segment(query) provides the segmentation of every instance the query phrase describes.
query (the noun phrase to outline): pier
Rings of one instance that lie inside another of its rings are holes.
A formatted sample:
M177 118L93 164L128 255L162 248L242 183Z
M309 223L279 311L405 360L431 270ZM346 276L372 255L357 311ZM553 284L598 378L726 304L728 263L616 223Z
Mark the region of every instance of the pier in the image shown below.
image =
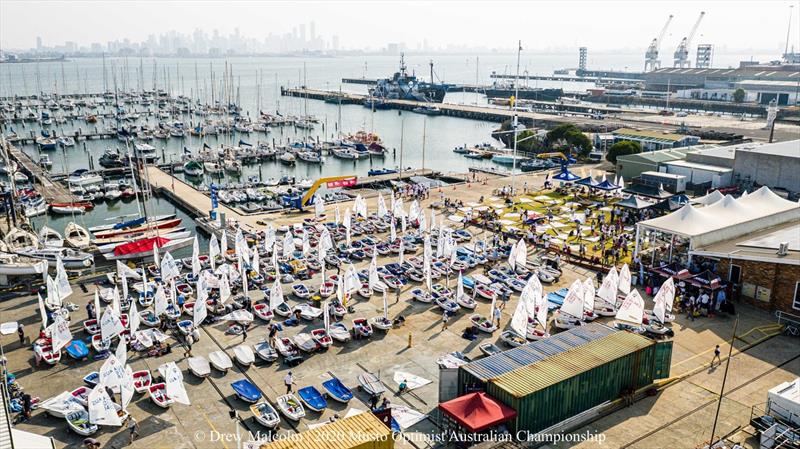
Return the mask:
M49 175L37 162L32 160L29 155L12 145L10 143L7 147L9 157L17 162L22 170L27 176L32 177L38 185L37 190L43 197L47 203L58 203L73 202L74 198L67 188L62 184L53 180Z

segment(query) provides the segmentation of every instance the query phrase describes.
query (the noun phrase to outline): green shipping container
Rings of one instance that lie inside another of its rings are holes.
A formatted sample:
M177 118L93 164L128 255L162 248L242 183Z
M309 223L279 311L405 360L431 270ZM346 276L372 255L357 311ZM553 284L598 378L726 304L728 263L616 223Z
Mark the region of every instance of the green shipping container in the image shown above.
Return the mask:
M652 379L659 379L668 378L670 375L671 360L673 345L672 339L667 341L660 341L656 343L655 354L655 361Z
M528 366L520 368L491 380L487 384L487 392L494 397L517 411L517 418L509 424L514 432L522 430L535 433L602 403L619 397L624 393L653 383L656 361L656 344L653 340L628 332L619 332L601 339L570 350Z

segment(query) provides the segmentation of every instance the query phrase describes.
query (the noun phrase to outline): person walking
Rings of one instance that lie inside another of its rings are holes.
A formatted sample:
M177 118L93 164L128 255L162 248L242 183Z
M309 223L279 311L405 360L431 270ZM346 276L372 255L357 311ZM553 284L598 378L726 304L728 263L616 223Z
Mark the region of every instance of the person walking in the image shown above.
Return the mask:
M270 346L274 348L275 347L276 337L278 330L277 325L273 323L273 324L270 325L270 329L268 337L268 339Z
M246 340L247 338L247 327L245 324L242 328L242 334L243 340L242 339L243 344Z
M17 331L20 344L20 346L24 346L25 338L25 336L24 327L22 323L20 323L19 322Z
M501 311L499 307L495 307L493 314L494 319L498 328L500 327L501 313Z
M140 432L138 432L139 428L138 423L133 416L129 415L127 426L127 428L129 431L130 444L132 444L134 439L134 435L138 437Z
M442 331L443 331L447 330L448 326L449 317L447 311L444 311L442 317Z
M192 355L191 350L192 352L192 346L194 342L194 337L190 334L186 336L185 343L185 348L184 357L191 357Z
M718 345L717 344L714 350L714 356L712 359L710 367L714 367L714 363L715 359L720 365L721 363L721 359L720 355L721 353L720 346Z
M286 387L286 394L292 393L292 386L293 386L295 382L291 371L290 370L284 378L284 383Z

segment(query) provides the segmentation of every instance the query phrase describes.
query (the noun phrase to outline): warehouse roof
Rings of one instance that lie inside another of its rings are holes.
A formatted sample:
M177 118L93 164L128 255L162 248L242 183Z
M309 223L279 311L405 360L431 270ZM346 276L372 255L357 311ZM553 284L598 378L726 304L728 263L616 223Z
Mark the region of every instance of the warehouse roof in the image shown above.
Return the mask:
M668 142L678 142L692 136L647 130L641 130L622 128L612 132L613 135L620 137L627 137L645 139Z
M392 441L392 432L383 422L370 412L365 412L338 420L320 427L298 433L286 439L279 439L262 445L260 449L340 449L364 447L365 442L374 441ZM385 446L373 446L377 447L394 447L387 443Z
M795 158L800 158L800 140L793 140L789 141L765 144L748 144L735 147L737 152L748 153L754 153Z
M599 340L594 341L539 362L513 371L492 380L492 384L518 398L523 397L557 384L565 380L592 369L640 350L654 344L652 340L630 332L617 332Z
M734 171L730 168L712 165L693 162L682 160L677 160L675 161L670 161L664 162L664 165L669 165L706 171L719 173L720 174Z
M620 156L617 159L617 163L635 162L640 161L655 163L656 164L667 161L682 159L686 158L686 154L699 147L697 146L693 146L691 147L683 147L660 150Z
M796 220L781 225L775 226L753 233L719 242L692 250L691 254L700 256L740 260L747 260L761 262L800 265L800 220ZM777 251L781 243L788 243L788 251L786 255L778 255Z

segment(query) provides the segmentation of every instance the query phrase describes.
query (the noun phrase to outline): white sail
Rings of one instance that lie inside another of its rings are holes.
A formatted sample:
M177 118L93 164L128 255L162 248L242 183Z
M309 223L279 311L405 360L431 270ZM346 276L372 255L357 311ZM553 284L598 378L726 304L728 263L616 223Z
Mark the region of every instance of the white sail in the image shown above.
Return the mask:
M351 219L350 210L351 209L347 208L343 220L343 226L345 227L346 235L346 241L347 245L350 245L351 235Z
M398 262L401 266L404 262L404 243L402 240L400 243L399 255Z
M125 264L118 260L116 262L117 273L121 278L123 275L127 278L130 278L136 280L140 280L142 276L136 271L132 269Z
M624 264L619 273L619 278L618 287L619 291L627 295L631 290L631 274L628 265Z
M117 348L115 352L115 355L119 361L123 365L127 363L127 345L124 338L120 338Z
M101 315L101 305L99 297L99 292L96 288L93 301L94 305L94 314L98 321Z
M324 201L320 196L316 196L314 199L315 205L315 216L318 217L324 215L325 209L325 205Z
M220 241L220 253L222 257L226 257L227 256L228 244L227 229L223 228Z
M122 291L123 298L127 299L129 297L128 286L127 277L125 273L122 273L120 280Z
M155 315L159 316L167 312L168 305L167 298L162 284L159 284L156 289L154 296L154 303Z
M260 258L259 251L255 247L252 252L253 252L252 260L250 266L251 264L251 269L257 273L260 273Z
M155 267L160 268L161 265L159 253L159 248L157 244L157 242L153 242L153 254ZM142 269L146 271L146 267Z
M459 271L457 285L456 299L458 300L464 296L464 290L463 279L461 271Z
M387 293L386 289L384 289L383 294L383 315L384 319L388 319L388 306Z
M208 315L206 300L204 296L198 295L195 305L193 309L193 323L195 327L199 327ZM203 286L204 290L206 288Z
M198 276L201 269L201 264L199 258L199 241L196 235L193 242L193 250L191 262L192 262L192 273L195 278Z
M280 304L284 302L284 298L282 290L282 287L278 278L276 278L270 290L270 300L269 307L271 311L274 311Z
M266 251L271 252L273 248L276 241L276 234L273 225L270 223L268 223L265 231L264 248Z
M42 326L42 328L45 328L47 324L47 312L46 307L44 301L39 293L37 292L40 315Z
M105 309L100 322L101 332L102 339L108 341L117 336L125 330L120 318L112 308L109 307Z
M119 361L115 355L111 354L105 361L99 372L100 384L113 388L121 385L125 380L125 367Z
M518 267L525 267L527 264L527 248L525 243L523 239L520 239L516 246L515 259L516 265L515 270L517 266Z
M118 317L121 313L121 302L118 288L115 285L112 292L112 296L111 307L117 315Z
M397 239L396 226L394 217L392 217L390 221L390 242L395 242Z
M608 274L603 279L603 281L600 287L597 291L596 295L608 304L612 306L616 304L616 300L618 281L618 276L614 267L612 267Z
M132 399L134 395L135 391L134 380L132 374L132 370L130 365L126 365L125 370L126 372L125 381L120 385L121 389L121 401L122 409L126 410Z
M335 212L334 222L338 227L338 225L341 221L341 216L340 210L338 204L337 206L336 204L334 213Z
M583 306L585 311L591 312L594 310L595 298L595 289L593 281L589 278L585 278L583 285Z
M311 247L309 237L307 232L303 232L302 247L302 254L305 256L309 254L311 250Z
M369 287L372 289L376 288L379 282L379 275L377 269L377 251L374 251L372 259L370 265L369 264L368 277Z
M352 264L349 264L344 276L344 285L345 293L349 294L360 289L361 283L356 270Z
M512 316L510 323L511 328L519 335L525 338L527 333L528 317L528 312L525 300L521 297L517 304L514 314Z
M69 344L72 339L72 334L69 327L69 323L59 314L56 314L52 325L47 329L47 334L50 335L52 348L54 352L58 352L64 347Z
M639 325L643 322L644 305L644 301L637 290L633 289L626 297L619 309L616 315L617 320L635 323L635 324Z
M420 213L418 219L419 230L422 232L426 232L428 230L426 218L424 213Z
M166 391L167 395L176 402L187 405L191 405L188 395L183 384L183 376L180 370L174 362L168 362L164 374L166 386Z
M407 217L404 215L402 215L401 218L401 232L405 235L407 227Z
M58 294L61 301L62 301L71 295L73 291L70 285L68 277L66 273L64 265L61 257L57 255L56 258L57 272L55 282L58 288Z
M575 280L571 285L565 298L560 308L561 313L570 315L579 319L583 317L583 286L580 280Z
M229 280L227 273L223 273L220 278L219 283L220 305L224 304L231 296L231 290Z
M293 238L291 232L287 231L284 236L282 248L283 253L282 253L284 257L290 257L294 251L295 247Z
M387 214L388 213L383 195L379 192L377 204L377 214L379 218L384 218Z
M413 200L410 206L408 217L409 220L413 222L419 218L421 212L419 204L417 200Z
M215 261L216 257L220 254L220 249L218 240L215 234L212 233L211 238L209 244L209 260L212 270L216 269L215 265Z
M164 282L168 282L172 280L180 275L180 269L177 264L172 255L167 251L162 259L160 267L161 271L161 277Z
M675 288L673 279L670 277L664 282L654 298L654 304L653 313L661 323L665 323L666 314L671 309L675 294Z
M330 324L330 311L329 302L326 300L323 307L323 316L324 328L326 332L329 332Z
M121 420L117 413L114 403L108 395L104 385L100 384L92 390L87 398L89 421L92 424L110 426L122 426Z
M47 296L45 301L46 305L52 309L57 309L61 307L62 303L60 295L58 290L58 286L55 280L48 275L47 274L46 283Z
M137 310L136 301L132 300L130 304L129 314L129 322L130 334L134 335L138 328L140 324L140 317Z

